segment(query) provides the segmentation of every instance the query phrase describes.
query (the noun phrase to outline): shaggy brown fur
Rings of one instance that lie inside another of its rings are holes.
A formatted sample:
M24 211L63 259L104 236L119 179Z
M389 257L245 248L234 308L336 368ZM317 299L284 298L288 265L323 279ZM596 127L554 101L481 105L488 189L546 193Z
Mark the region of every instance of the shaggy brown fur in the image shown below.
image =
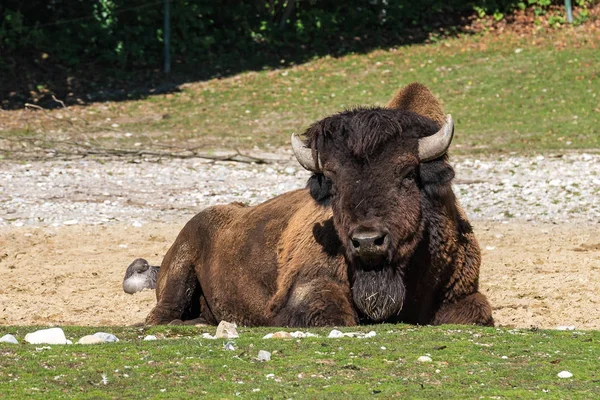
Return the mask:
M180 319L200 317L211 323L227 320L246 325L317 326L399 321L423 324L450 323L492 325L491 308L486 298L478 292L480 253L470 225L455 198L450 185L454 173L445 156L428 162L419 162L417 139L435 133L444 119L439 103L424 85L412 84L398 92L386 108L360 108L329 117L315 124L306 132L307 143L322 160L323 171L310 177L307 189L287 193L255 207L247 207L237 204L209 208L194 217L183 229L163 260L157 283L157 304L147 318L146 324L162 324ZM357 229L384 232L388 245L384 256L375 259L362 257L352 250L352 235Z

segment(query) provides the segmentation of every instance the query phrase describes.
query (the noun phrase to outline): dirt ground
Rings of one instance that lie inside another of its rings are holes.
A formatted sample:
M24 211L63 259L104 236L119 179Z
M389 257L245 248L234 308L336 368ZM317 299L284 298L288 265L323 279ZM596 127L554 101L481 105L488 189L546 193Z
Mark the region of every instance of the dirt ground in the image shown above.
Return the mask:
M154 291L144 291L131 296L122 291L121 284L125 269L134 258L144 257L157 266L183 224L148 224L141 228L121 225L99 226L68 226L57 228L3 228L0 232L0 325L129 325L143 321L155 302ZM483 263L481 273L481 288L493 304L495 320L499 326L554 328L558 326L573 325L580 329L600 329L600 225L562 225L523 223L506 224L480 221L474 223L483 254Z

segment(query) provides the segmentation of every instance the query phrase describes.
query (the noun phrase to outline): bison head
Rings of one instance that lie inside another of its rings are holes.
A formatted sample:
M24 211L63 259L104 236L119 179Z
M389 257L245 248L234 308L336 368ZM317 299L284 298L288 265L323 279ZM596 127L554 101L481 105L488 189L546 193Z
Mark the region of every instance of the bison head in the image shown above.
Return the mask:
M332 207L334 227L343 245L352 281L354 301L369 319L377 321L385 320L401 311L404 297L403 275L405 267L423 239L427 218L431 218L433 209L453 198L449 184L454 175L445 155L453 135L453 122L449 114L442 126L432 119L408 110L384 108L357 108L324 119L314 124L305 133L306 143L293 134L292 143L297 160L307 169L313 172L308 184L312 196L319 204Z

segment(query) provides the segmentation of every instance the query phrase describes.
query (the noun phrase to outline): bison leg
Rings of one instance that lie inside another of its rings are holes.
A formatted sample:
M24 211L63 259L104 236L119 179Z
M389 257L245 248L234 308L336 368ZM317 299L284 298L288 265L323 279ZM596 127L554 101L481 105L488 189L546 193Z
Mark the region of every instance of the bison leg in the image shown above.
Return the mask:
M275 317L275 325L292 327L325 326L352 326L357 325L357 317L351 305L349 291L346 286L328 279L316 280L306 283L296 283L291 291L286 303L277 313Z
M158 325L167 324L174 320L181 320L188 314L190 309L194 307L192 302L198 301L199 285L192 260L194 256L189 250L189 246L183 241L182 233L166 254L160 269L156 289L157 303L145 320L146 325Z
M434 325L447 324L464 324L473 325L494 326L494 321L492 317L491 307L489 302L483 294L476 292L454 303L449 303L443 304L436 314L433 323Z

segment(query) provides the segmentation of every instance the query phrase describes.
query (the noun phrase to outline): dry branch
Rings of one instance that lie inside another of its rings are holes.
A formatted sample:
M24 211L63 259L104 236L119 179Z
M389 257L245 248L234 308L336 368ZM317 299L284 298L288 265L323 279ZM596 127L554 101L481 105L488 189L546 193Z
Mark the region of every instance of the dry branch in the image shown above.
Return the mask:
M212 155L200 152L195 148L177 147L177 151L159 151L147 149L108 148L100 146L93 146L88 143L84 143L67 140L43 139L32 137L23 137L15 138L0 135L0 141L5 141L19 146L18 150L7 149L0 147L0 152L15 158L18 154L27 155L29 159L48 159L47 153L51 153L53 158L60 157L68 158L93 156L104 157L139 157L178 158L182 159L197 158L218 161L228 161L245 163L270 164L284 160L262 158L243 153L236 148L234 153L222 155ZM23 148L30 145L29 149Z

